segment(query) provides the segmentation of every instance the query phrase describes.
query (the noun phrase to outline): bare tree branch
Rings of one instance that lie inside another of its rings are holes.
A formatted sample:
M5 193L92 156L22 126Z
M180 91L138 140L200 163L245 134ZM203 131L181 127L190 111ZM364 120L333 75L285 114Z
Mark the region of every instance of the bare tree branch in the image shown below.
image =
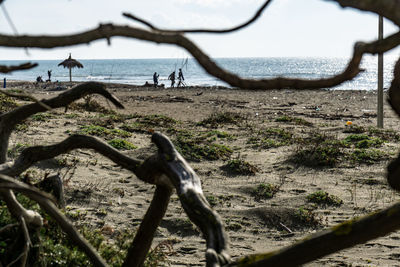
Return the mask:
M171 141L165 136L159 133L154 133L151 140L156 144L159 150L158 155L161 162L162 170L168 177L176 189L183 208L190 219L193 222L200 228L206 240L207 249L206 256L207 266L218 266L227 264L230 258L228 252L228 243L221 218L210 206L203 195L200 179L190 166L176 150Z
M124 16L133 20L141 23L153 30L168 33L219 33L217 34L226 33L230 33L244 28L248 26L257 20L261 15L266 8L272 1L273 0L267 0L257 11L253 17L244 23L234 27L226 29L175 29L177 30L163 29L159 28L153 25L149 22L134 15L127 13L123 13L123 17Z
M46 108L42 105L38 103L34 103L19 107L9 112L0 115L0 163L4 163L6 160L9 136L16 125L35 113L46 111ZM123 108L123 106L116 97L115 97L106 90L104 84L95 82L87 82L79 85L53 98L40 101L44 104L52 108L56 108L65 106L89 94L99 94L110 100L113 104L119 108Z
M390 20L394 23L400 26L400 2L397 0L378 0L380 1L372 0L327 0L332 1L339 3L343 7L352 7L364 11L369 11L382 16Z
M81 135L72 135L63 141L54 145L44 146L34 146L25 148L13 164L7 163L0 165L0 173L11 176L17 176L33 165L35 163L44 160L56 157L56 156L70 152L72 150L80 148L93 149L97 152L105 156L113 161L117 164L133 172L135 172L142 162L129 158L111 146L96 137Z
M322 232L317 233L300 241L295 244L279 250L267 253L257 254L244 257L228 266L298 266L325 256L343 249L351 247L388 234L400 228L400 203L398 203L382 211L360 218L356 218L345 222Z
M376 41L369 43L356 43L354 49L353 55L346 68L342 73L328 78L312 80L285 78L280 77L271 79L263 79L259 80L242 78L221 68L191 41L187 38L180 34L172 33L154 32L132 27L107 24L98 26L98 28L77 34L60 36L18 36L0 35L0 46L19 47L33 47L48 48L68 46L91 42L100 39L108 39L114 36L129 37L159 43L174 44L187 50L199 63L208 73L235 87L250 89L280 89L284 88L305 89L329 88L335 86L352 79L361 71L359 67L362 57L366 53L373 54L386 52L394 48L400 44L400 33L394 34L380 41Z
M172 193L172 187L170 188L163 186L157 186L154 194L153 199L142 221L134 239L130 247L126 258L122 266L129 267L138 267L142 266L146 258L147 254L151 247L152 241L155 233L161 221L164 216L168 206L170 197Z
M59 224L61 228L77 246L85 252L91 260L95 266L107 266L103 259L99 256L95 249L83 238L72 224L68 222L68 219L58 209L51 200L51 196L47 195L36 188L25 184L2 174L0 174L0 188L4 188L6 190L13 189L11 190L19 191L38 203L44 211L45 211Z
M39 65L36 63L31 64L33 63L28 62L28 63L21 64L16 66L8 66L0 65L0 73L9 73L15 71L31 69Z

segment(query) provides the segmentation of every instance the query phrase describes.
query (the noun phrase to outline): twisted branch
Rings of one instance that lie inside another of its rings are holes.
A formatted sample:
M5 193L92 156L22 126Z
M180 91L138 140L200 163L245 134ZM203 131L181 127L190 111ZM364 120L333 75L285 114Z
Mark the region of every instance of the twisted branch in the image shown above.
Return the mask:
M207 247L206 256L207 266L218 266L227 264L230 258L228 252L228 243L221 218L210 206L203 195L200 179L183 157L177 152L171 141L165 136L159 133L153 133L152 140L158 148L158 156L161 162L162 169L165 174L169 178L176 189L182 205L190 220L198 226L204 235Z
M266 8L272 1L273 0L267 0L257 11L254 16L247 21L237 26L231 28L225 29L177 29L173 30L167 29L162 29L155 26L149 22L136 16L129 13L123 13L123 16L143 24L150 28L152 30L167 33L219 33L217 34L226 33L230 33L244 28L248 26L257 20L261 15Z
M104 84L95 82L87 82L79 85L53 98L34 103L19 107L9 112L0 115L0 163L4 163L6 160L9 138L12 131L16 125L35 113L46 111L46 107L56 108L65 106L89 94L99 94L110 100L117 108L123 108L123 106L116 97L115 97L106 90Z
M387 52L400 44L400 33L394 34L384 40L367 43L356 43L354 49L353 55L346 68L342 73L328 78L312 80L285 78L280 77L271 79L263 79L259 80L242 78L221 68L190 40L181 34L173 33L155 32L127 26L119 26L111 24L106 24L94 29L77 34L58 36L18 36L0 35L0 46L19 47L30 47L49 48L69 46L86 43L101 39L108 39L114 36L127 37L159 43L172 44L179 46L187 50L209 74L226 82L232 86L247 89L280 89L284 88L307 89L327 88L335 86L352 79L361 71L359 67L362 57L366 53L373 54Z
M21 64L16 66L10 66L0 65L0 73L9 73L14 71L25 70L31 69L39 65L36 63L31 64L33 63L28 62L28 63Z

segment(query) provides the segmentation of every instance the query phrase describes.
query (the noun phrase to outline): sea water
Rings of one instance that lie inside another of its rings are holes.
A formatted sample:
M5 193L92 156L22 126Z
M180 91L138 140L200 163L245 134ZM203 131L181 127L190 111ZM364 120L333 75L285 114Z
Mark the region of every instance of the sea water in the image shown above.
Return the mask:
M177 59L136 59L78 60L84 65L83 69L72 68L72 81L93 81L142 85L146 82L153 83L152 78L154 71L160 75L159 82L169 86L170 82L167 78L170 73L182 68L187 86L230 86L206 73L193 58L179 58ZM342 72L346 66L348 59L342 58L301 58L293 57L287 58L278 57L274 58L220 58L214 59L221 67L240 76L255 79L266 79L280 76L293 78L312 79L326 78ZM43 80L48 80L47 71L52 70L51 81L69 81L69 70L57 65L63 60L31 60L40 65L30 70L16 71L10 74L3 74L3 78L10 80L20 80L35 81L37 76L42 76ZM363 59L361 68L366 70L353 80L344 83L334 88L335 89L376 90L377 86L377 58L370 56ZM384 78L384 87L388 88L393 77L392 73L395 57L385 57ZM0 61L0 65L17 65L27 61L8 60Z

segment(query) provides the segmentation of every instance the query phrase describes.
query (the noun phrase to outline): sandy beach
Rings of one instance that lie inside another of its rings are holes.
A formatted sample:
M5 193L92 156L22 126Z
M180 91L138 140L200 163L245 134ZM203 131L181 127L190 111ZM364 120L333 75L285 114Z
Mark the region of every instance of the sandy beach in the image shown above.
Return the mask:
M399 195L389 188L385 176L387 164L398 155L400 142L399 120L386 101L384 107L384 130L376 129L376 92L347 90L286 90L256 91L222 88L193 87L189 88L155 88L116 84L107 84L108 90L118 97L126 109L118 110L100 96L89 98L104 107L95 111L85 111L85 99L69 107L67 112L62 109L53 110L30 119L11 136L10 156L15 159L21 147L56 144L74 133L92 134L108 142L122 138L136 147L121 148L124 154L143 160L155 152L150 140L150 130L164 133L176 144L201 179L204 193L210 203L223 219L230 241L230 253L233 259L244 255L282 248L310 234L356 216L362 216L389 206L399 199ZM136 229L152 198L154 187L138 180L133 174L93 151L80 149L36 165L30 171L33 177L43 178L46 173L61 173L64 177L67 211L76 225L86 225L99 229L110 239L118 232ZM204 266L205 243L200 233L187 218L175 193L152 246L169 239L172 249L167 258L171 266ZM399 233L395 232L389 235L326 257L311 263L307 266L396 266L400 258ZM39 99L53 97L60 93L55 85L36 84L25 82L9 82L6 88L20 90L32 94ZM321 152L319 145L338 150L333 156L323 160L312 154ZM332 201L323 203L316 201L315 192L327 193ZM62 83L62 87L68 87L70 83ZM240 163L240 168L235 168L234 163ZM96 127L102 131L90 131ZM72 217L79 212L82 216Z

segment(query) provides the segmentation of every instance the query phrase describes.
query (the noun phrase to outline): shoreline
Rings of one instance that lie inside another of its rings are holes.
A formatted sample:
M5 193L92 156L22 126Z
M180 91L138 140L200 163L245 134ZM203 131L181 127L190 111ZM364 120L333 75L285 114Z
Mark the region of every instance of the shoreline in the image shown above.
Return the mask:
M191 90L201 89L204 90L226 90L230 91L235 90L239 90L252 92L275 91L337 91L370 92L374 93L378 90L366 89L336 89L332 88L310 89L268 89L270 90L256 89L252 90L225 86L204 86L200 85L181 87L168 87L159 86L156 88L147 82L141 85L139 84L111 83L99 81L93 81L105 84L106 88L113 89L117 88L122 89L143 89L166 90L170 89ZM30 87L34 87L35 89L42 88L45 92L48 87L54 88L58 85L64 86L66 88L58 91L62 91L73 87L82 83L91 82L91 81L75 81L71 82L65 81L39 82L41 83L23 80L6 80L6 89L16 89L12 87L20 87L24 86L26 90ZM3 82L1 82L1 87L3 90ZM384 91L387 92L388 88L384 88Z

